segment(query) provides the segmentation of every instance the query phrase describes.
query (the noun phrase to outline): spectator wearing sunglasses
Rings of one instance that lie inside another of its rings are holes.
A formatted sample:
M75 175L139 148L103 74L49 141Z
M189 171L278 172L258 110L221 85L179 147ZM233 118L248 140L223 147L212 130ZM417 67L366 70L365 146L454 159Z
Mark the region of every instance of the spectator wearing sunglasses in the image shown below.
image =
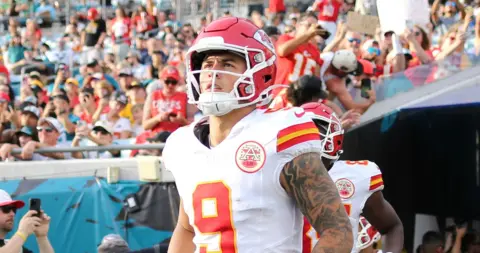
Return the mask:
M37 212L32 210L27 212L22 218L19 223L18 228L9 240L4 237L13 230L14 226L15 215L18 209L23 208L26 204L20 200L12 200L11 196L5 191L0 189L0 252L13 252L34 253L23 246L27 239L31 234L35 234L40 252L41 253L53 253L54 251L49 241L48 236L50 217L43 212L40 217L33 216Z
M345 40L344 48L347 49L352 50L357 57L361 55L361 50L360 46L362 45L362 37L360 33L351 31L348 31L345 38L346 42Z
M432 53L430 40L428 35L419 25L415 25L412 30L405 30L404 36L407 40L409 44L409 48L413 58L409 63L409 67L413 67L418 66L423 64L427 64L434 60L434 57Z
M62 125L57 119L50 117L42 118L38 121L37 129L39 140L38 142L33 140L28 142L22 148L22 154L14 154L13 156L20 160L30 160L34 161L51 160L71 159L71 155L69 152L43 153L45 154L34 153L35 149L50 147L65 147L65 143L59 143L58 139L62 135L64 135L64 130ZM11 152L13 148L18 148L18 145L9 145L7 148L3 149L1 153L0 153L2 160L11 156Z
M112 127L110 126L109 122L103 121L97 121L91 131L87 124L84 124L76 127L76 135L72 143L72 147L83 146L106 146L114 144ZM107 151L75 152L71 153L73 157L79 159L85 158L94 159L100 158L102 159L107 158L120 157L120 151L116 150Z
M180 79L180 72L174 67L168 66L163 69L160 75L160 79L163 83L163 88L155 91L148 96L145 104L143 118L143 126L145 130L150 130L154 132L168 131L171 132L184 125L188 124L187 117L187 93L177 91L177 86Z

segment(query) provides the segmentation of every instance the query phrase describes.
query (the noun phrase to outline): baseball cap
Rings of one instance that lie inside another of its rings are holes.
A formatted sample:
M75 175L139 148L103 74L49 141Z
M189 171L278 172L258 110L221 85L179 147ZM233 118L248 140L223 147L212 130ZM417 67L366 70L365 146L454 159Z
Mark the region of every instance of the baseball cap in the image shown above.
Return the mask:
M56 119L52 117L44 117L46 118L42 118L38 121L38 125L45 123L49 124L49 125L57 130L57 132L61 133L63 129L63 127L60 122Z
M90 8L87 13L87 19L91 21L95 19L98 15L98 12L96 8Z
M10 102L11 100L9 94L5 92L0 92L0 102Z
M177 81L181 80L180 79L180 74L177 68L176 68L172 66L168 66L164 68L163 69L161 73L161 79L164 80L169 79L173 79Z
M128 104L128 100L127 96L122 92L120 91L116 91L112 94L111 99L112 100L114 100L121 103L125 105Z
M30 96L26 97L23 101L23 102L33 104L31 105L36 105L38 101L38 99L34 96Z
M143 84L140 82L136 80L135 80L133 81L132 81L130 85L126 88L129 89L138 87L141 88L145 88Z
M264 28L265 33L269 36L277 35L281 35L281 34L278 29L277 27L273 26L268 26Z
M12 205L16 207L16 208L20 208L24 207L25 203L23 201L19 200L12 200L11 196L5 191L1 189L0 190L0 206L5 206Z
M147 138L147 141L152 142L156 142L165 143L170 135L171 133L167 131L162 131L153 136L149 138Z
M94 130L102 129L106 131L111 134L113 133L113 132L112 128L108 122L104 121L97 121L92 129L92 130L96 131Z
M372 63L366 60L361 59L359 60L358 60L360 64L362 69L362 73L366 74L367 75L374 75L376 70L375 65Z
M87 67L95 67L98 63L98 61L94 58L90 58L92 59L89 59L87 63Z
M68 78L65 83L66 84L73 84L77 86L79 86L79 84L78 80L77 80L74 78Z
M27 107L23 108L22 113L30 113L34 114L37 118L38 119L40 115L40 112L38 108L34 106L25 106Z
M33 134L33 132L31 128L27 126L23 126L20 130L16 132L17 136L19 134L24 134L30 136L34 135Z
M331 64L337 69L342 71L346 73L350 73L356 71L358 68L359 64L355 55L352 50L339 50L334 53L334 55Z
M126 76L132 76L133 74L131 69L129 68L124 68L120 70L119 73L119 77Z
M30 86L35 87L40 87L38 88L42 89L44 88L44 84L39 80L35 79L30 81Z
M33 78L37 78L39 79L41 78L41 74L37 71L33 71L29 73L29 77Z

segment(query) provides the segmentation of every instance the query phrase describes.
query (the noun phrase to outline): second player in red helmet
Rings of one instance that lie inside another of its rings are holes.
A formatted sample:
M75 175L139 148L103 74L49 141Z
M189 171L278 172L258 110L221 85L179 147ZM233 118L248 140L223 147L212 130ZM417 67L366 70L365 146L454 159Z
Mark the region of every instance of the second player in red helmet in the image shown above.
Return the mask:
M382 174L378 166L374 162L365 160L361 161L345 161L339 160L342 151L344 133L339 120L331 109L326 105L319 103L307 103L301 106L305 111L306 115L311 118L319 130L322 143L322 160L337 188L345 208L352 224L354 239L354 246L351 252L359 252L367 243L364 230L365 225L362 225L362 236L358 237L359 231L359 224L362 214L382 235L386 235L383 252L401 252L403 248L403 227L401 222L395 211L389 203L384 198L382 192L384 187ZM303 253L311 253L312 247L315 243L322 235L318 233L310 225L305 219L303 249Z

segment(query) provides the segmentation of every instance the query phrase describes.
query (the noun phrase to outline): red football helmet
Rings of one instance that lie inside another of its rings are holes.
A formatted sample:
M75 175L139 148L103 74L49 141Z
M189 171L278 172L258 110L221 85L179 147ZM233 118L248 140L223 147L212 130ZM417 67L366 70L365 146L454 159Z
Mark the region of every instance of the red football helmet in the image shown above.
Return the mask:
M301 107L305 110L306 114L310 116L319 129L321 137L322 143L322 156L326 158L330 159L334 161L338 160L340 156L343 151L342 149L344 134L340 121L336 115L331 108L321 103L315 102L311 102L302 105Z
M368 247L374 243L377 242L381 239L381 235L366 219L362 216L360 216L359 224L360 226L360 230L358 234L357 241L355 247L356 247L358 251L360 251Z
M197 105L202 112L206 115L223 115L235 109L259 103L264 104L268 101L269 93L273 88L276 72L276 59L275 50L273 44L268 36L265 32L246 19L234 17L226 17L216 20L204 28L186 54L187 80L189 102ZM228 71L216 70L211 69L203 70L201 68L202 63L206 56L213 51L226 51L231 52L245 58L247 68L245 72L241 74ZM227 74L239 77L231 92L214 92L215 80L218 74ZM199 82L199 77L201 72L209 72L213 75L212 86L212 90L201 93Z

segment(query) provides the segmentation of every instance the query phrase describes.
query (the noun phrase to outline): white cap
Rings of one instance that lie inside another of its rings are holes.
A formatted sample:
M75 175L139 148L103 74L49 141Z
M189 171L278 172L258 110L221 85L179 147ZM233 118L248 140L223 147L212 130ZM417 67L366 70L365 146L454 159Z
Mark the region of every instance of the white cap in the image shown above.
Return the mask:
M334 53L334 55L331 64L337 69L347 73L353 72L353 71L357 70L358 66L358 62L356 57L352 50L339 50Z
M46 122L47 123L57 130L57 132L62 133L64 128L63 127L61 123L56 119L52 117L44 117L46 118L42 118L38 121L38 125L39 125Z
M38 108L34 106L25 106L27 107L23 108L22 112L29 112L35 115L37 118L38 119L40 115L40 112Z
M18 208L22 208L25 204L23 201L19 200L12 200L11 196L5 191L1 189L0 190L0 206L14 205L14 206Z
M94 125L93 129L91 130L95 130L97 128L103 128L103 129L111 134L113 134L113 131L111 126L108 122L99 120L100 121L97 121Z

